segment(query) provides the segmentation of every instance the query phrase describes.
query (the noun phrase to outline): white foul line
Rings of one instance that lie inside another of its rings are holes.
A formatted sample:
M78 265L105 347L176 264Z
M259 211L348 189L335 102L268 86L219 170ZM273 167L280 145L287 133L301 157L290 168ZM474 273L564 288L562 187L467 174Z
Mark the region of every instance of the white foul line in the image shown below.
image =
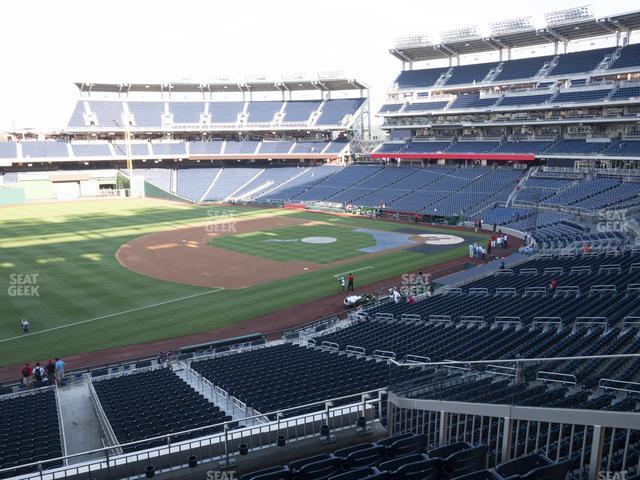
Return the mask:
M35 335L43 334L57 330L92 322L122 315L146 309L173 303L214 293L225 290L225 288L219 288L191 295L144 306L106 315L85 320L37 331L32 333L8 338L0 339L0 343L2 343L14 340L31 337Z
M342 275L354 272L370 269L372 269L375 267L369 266L365 267L364 267L357 269L352 270L345 272L338 273L332 276L337 277L338 277Z

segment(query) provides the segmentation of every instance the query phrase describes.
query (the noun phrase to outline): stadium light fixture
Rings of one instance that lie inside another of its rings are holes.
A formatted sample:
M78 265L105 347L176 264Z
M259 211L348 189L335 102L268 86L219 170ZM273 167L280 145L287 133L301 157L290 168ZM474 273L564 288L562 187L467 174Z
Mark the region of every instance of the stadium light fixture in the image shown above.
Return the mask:
M489 23L489 29L492 36L495 36L535 29L534 24L533 17L529 16L527 17L520 17Z
M470 25L468 26L461 27L454 29L440 32L441 41L444 43L449 43L456 42L464 40L476 39L481 38L480 28L479 25Z
M585 5L568 9L549 12L543 15L548 26L553 26L576 22L579 21L594 18L593 5Z
M419 45L426 46L432 45L433 43L431 39L428 35L419 34L407 35L409 36L397 37L395 40L395 44L396 48L410 47Z

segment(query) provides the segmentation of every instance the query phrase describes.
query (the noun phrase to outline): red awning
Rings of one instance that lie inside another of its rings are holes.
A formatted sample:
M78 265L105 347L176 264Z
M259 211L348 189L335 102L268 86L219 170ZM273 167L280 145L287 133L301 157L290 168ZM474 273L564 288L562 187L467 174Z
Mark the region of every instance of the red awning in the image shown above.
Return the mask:
M375 153L370 156L373 158L387 158L410 159L445 159L468 160L485 160L508 161L514 161L518 162L525 161L533 161L535 158L534 154L503 154L481 153L400 153L396 154L392 153Z

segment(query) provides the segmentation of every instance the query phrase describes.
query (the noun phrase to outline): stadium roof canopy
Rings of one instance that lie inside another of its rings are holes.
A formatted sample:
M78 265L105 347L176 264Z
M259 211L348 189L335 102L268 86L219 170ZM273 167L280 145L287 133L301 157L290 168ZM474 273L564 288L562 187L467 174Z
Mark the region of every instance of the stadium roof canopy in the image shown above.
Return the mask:
M335 75L320 75L316 78L291 76L277 79L268 79L259 77L249 80L235 81L228 79L205 82L192 82L186 81L155 83L114 83L76 82L75 84L82 93L103 92L124 94L135 92L181 93L186 92L196 93L257 92L315 91L328 91L368 90L368 86L357 80Z
M484 53L499 50L565 42L631 31L640 29L640 11L626 13L597 18L588 16L571 20L554 22L548 17L546 27L540 28L535 28L532 23L524 27L515 25L511 31L507 28L487 36L481 36L478 29L460 29L468 35L447 36L439 43L431 43L427 36L416 35L400 40L394 48L389 51L392 55L404 62L427 61L455 57L459 55Z

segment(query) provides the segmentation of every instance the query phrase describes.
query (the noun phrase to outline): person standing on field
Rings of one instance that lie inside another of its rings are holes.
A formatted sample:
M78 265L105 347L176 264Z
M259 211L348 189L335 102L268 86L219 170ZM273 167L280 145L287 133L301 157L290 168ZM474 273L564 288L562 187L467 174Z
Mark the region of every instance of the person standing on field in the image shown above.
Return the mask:
M344 292L346 288L346 285L344 276L340 276L339 279L339 283L342 291Z
M23 330L24 335L29 333L29 328L30 324L28 320L23 318L21 321L21 325Z
M349 272L348 279L348 289L349 291L353 291L354 289L354 278L352 274L350 273Z

